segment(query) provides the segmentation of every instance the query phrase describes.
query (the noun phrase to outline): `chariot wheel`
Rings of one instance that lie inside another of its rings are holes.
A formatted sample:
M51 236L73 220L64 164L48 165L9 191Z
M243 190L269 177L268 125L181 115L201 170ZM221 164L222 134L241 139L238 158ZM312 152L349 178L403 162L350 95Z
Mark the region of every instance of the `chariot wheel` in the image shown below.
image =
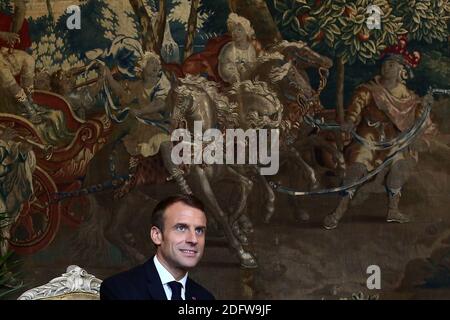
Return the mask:
M20 254L33 254L47 247L53 240L59 227L60 219L60 204L52 202L53 195L57 190L56 185L47 173L39 167L36 167L33 176L33 184L34 194L30 200L22 205L22 209L17 220L12 227L10 243L11 249Z

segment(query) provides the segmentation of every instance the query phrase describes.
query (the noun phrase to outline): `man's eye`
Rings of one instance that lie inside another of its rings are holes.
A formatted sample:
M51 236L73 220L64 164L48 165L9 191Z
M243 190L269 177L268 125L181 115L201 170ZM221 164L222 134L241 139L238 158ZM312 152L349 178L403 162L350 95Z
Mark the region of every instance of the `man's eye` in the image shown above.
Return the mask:
M186 227L184 226L177 226L176 229L178 231L185 231L186 229Z
M196 233L199 235L205 234L204 233L204 229L196 229Z

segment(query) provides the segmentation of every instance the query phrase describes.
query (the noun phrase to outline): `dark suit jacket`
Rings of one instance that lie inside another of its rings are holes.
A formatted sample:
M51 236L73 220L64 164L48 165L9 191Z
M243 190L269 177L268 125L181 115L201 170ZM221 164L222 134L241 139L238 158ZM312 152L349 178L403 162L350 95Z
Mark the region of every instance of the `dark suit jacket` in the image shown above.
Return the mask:
M165 292L157 270L152 258L144 264L131 269L108 278L103 281L100 288L100 300L167 300ZM188 277L186 283L185 300L215 300L214 296L207 290Z

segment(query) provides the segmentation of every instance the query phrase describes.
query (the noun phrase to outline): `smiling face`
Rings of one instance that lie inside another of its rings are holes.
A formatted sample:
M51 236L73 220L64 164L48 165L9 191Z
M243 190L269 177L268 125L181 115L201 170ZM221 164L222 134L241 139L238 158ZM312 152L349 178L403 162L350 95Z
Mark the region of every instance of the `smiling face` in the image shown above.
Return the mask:
M188 270L196 266L203 256L205 241L206 217L204 212L196 208L191 207L181 202L177 202L167 207L164 213L163 231L154 225L151 230L151 237L157 248L157 254L158 259L165 267L177 280L183 277Z

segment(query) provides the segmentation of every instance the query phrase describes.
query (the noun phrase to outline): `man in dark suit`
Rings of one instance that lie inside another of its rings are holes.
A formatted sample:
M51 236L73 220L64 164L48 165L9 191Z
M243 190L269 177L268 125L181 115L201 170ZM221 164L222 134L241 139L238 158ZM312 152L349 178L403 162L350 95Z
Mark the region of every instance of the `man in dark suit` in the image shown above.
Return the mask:
M162 200L154 209L152 216L151 238L156 247L156 255L145 263L132 269L105 279L100 287L100 300L213 300L214 296L207 290L188 277L188 271L197 265L203 254L205 242L206 219L204 207L201 201L192 196L184 195L175 195Z

